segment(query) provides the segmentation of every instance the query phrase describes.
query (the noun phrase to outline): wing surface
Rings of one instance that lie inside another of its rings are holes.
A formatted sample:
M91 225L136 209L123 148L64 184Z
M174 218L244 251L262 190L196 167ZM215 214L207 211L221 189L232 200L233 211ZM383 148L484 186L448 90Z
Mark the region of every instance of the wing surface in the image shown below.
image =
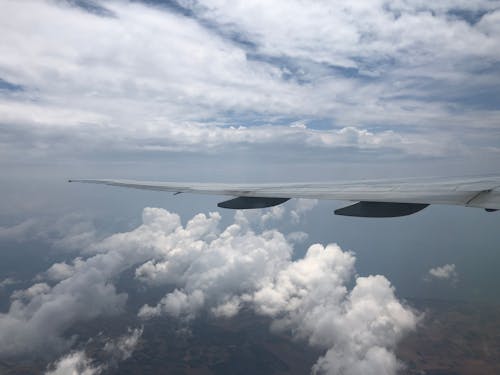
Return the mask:
M103 184L113 186L179 193L190 193L255 198L235 201L231 203L222 202L222 207L238 208L260 208L281 203L291 198L301 198L356 201L363 202L400 203L410 204L415 206L401 206L404 211L415 212L429 204L456 205L483 208L489 210L500 210L500 176L483 177L446 179L440 178L429 179L373 180L347 182L315 183L250 184L192 183L142 181L128 180L100 179L89 179L69 180L69 182L77 182ZM344 212L361 212L360 207L364 210L374 207L379 210L383 207L379 205L364 205ZM394 210L395 205L387 205L389 209ZM245 207L244 202L248 202L248 207Z

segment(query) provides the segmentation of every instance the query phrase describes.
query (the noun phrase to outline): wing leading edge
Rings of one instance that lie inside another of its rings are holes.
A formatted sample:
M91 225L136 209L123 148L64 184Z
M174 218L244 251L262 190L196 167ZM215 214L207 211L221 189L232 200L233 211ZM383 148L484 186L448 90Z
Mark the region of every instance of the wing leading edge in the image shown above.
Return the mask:
M184 183L102 179L90 179L68 180L72 182L93 183L122 187L178 193L188 193L231 196L236 198L219 203L219 207L238 209L260 208L273 206L284 202L291 198L301 198L355 201L359 203L336 210L336 214L348 216L377 217L391 217L408 215L419 211L431 204L453 205L483 208L490 211L500 210L500 176L456 179L427 179L381 180L350 182L318 183L253 184Z

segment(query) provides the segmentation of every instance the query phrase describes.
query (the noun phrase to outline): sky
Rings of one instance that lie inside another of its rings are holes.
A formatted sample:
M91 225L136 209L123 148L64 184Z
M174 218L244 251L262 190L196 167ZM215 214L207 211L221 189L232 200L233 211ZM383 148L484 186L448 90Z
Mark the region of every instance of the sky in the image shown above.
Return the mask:
M108 187L67 184L68 178L124 178L171 181L248 182L333 181L358 179L498 174L500 156L500 2L491 0L426 2L418 0L370 1L149 0L145 1L44 0L0 0L0 171L0 339L17 334L17 345L0 345L0 357L43 351L46 336L54 346L52 371L82 367L92 374L105 371L106 364L96 369L83 351L77 351L64 332L75 323L123 312L128 291L118 291L113 281L126 270L134 269L134 283L143 287L165 287L164 297L135 311L138 321L155 316L190 321L203 311L223 319L245 308L271 319L273 329L295 331L297 339L325 351L311 370L317 373L395 373L402 365L393 352L402 337L419 326L420 314L405 302L410 298L456 299L498 303L499 215L477 209L433 206L415 215L398 219L372 220L335 217L332 212L344 202L293 200L278 208L246 213L216 209L221 198L123 190ZM142 334L140 323L107 342L110 363L128 357ZM51 315L66 317L51 325L46 323ZM83 314L80 307L82 301L94 308Z

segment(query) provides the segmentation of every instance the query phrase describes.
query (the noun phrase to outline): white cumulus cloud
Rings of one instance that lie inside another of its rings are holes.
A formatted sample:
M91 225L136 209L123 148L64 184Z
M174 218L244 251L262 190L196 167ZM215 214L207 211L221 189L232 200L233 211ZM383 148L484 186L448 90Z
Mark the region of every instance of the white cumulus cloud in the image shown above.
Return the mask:
M102 373L102 368L98 366L94 367L84 351L75 351L64 356L50 366L50 370L46 371L45 375L96 375Z
M136 347L143 332L143 328L138 328L134 329L128 328L127 333L116 338L107 340L102 350L104 354L104 362L96 364L89 358L84 350L73 351L61 357L53 363L49 365L45 375L96 375L100 374L106 370L117 366L119 362L128 359L132 354Z
M455 264L444 264L446 265L436 267L429 270L427 274L425 279L430 281L431 279L438 280L446 280L450 281L452 285L456 285L458 281L458 272Z
M143 327L133 329L129 328L126 334L122 335L117 338L108 340L105 345L103 349L106 353L109 358L107 366L115 366L118 361L122 361L130 358L132 354L136 348L143 333Z
M309 248L304 258L295 261L291 259L293 249L282 234L275 231L266 231L260 234L254 233L242 222L233 224L220 233L217 238L201 245L196 252L179 248L166 248L157 262L148 262L137 268L136 275L142 282L177 286L175 290L169 293L154 306L144 305L138 315L144 318L164 315L189 320L202 310L209 310L216 316L228 317L236 315L242 307L252 308L256 313L273 317L272 329L292 332L295 337L306 341L313 346L326 349L326 354L315 364L315 372L338 374L362 374L365 369L383 370L388 374L396 373L401 365L397 360L393 351L399 339L416 325L417 316L396 298L393 288L384 276L355 277L355 287L349 290L348 286L355 274L353 253L343 251L336 245L314 245Z
M299 222L302 216L307 212L311 210L318 204L318 200L316 199L304 199L300 198L302 199L296 199L294 203L295 203L295 207L290 211L290 215L293 222Z
M302 259L293 260L293 245L281 231L266 228L237 211L233 223L224 228L219 227L221 216L217 213L197 214L183 226L178 215L159 208L145 208L141 225L128 232L118 233L90 245L91 250L85 249L88 258L77 257L74 261L54 264L44 275L52 284L41 282L11 295L11 305L8 311L0 314L0 354L27 353L50 346L63 350L72 343L65 340L63 334L73 323L123 311L127 295L116 291L113 281L125 270L135 266L135 279L144 286L164 286L168 292L155 304L143 306L137 313L142 318L165 315L188 322L204 310L220 318L235 316L243 308L271 317L271 330L291 332L292 336L325 351L312 370L319 373L344 374L363 374L367 368L393 375L401 366L394 354L395 347L404 334L415 328L418 318L414 311L396 297L393 285L382 275L364 277L356 275L354 254L334 245L311 245ZM107 344L104 348L110 355L123 359L129 356L143 330L128 331L127 337ZM75 352L63 358L54 368L81 366L86 371L99 371L89 366L81 352ZM301 202L295 209L302 211L312 208L311 203Z

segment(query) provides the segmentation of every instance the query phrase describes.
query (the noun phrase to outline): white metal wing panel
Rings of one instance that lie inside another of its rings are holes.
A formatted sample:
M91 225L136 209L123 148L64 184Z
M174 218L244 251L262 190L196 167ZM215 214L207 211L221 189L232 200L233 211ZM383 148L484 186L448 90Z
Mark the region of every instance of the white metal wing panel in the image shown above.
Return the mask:
M278 198L298 198L327 199L376 202L393 202L427 204L457 205L495 209L500 209L500 176L489 177L454 179L414 179L386 181L381 180L350 182L318 183L251 184L186 183L124 180L71 180L69 181L103 184L122 187L161 191L249 197Z

